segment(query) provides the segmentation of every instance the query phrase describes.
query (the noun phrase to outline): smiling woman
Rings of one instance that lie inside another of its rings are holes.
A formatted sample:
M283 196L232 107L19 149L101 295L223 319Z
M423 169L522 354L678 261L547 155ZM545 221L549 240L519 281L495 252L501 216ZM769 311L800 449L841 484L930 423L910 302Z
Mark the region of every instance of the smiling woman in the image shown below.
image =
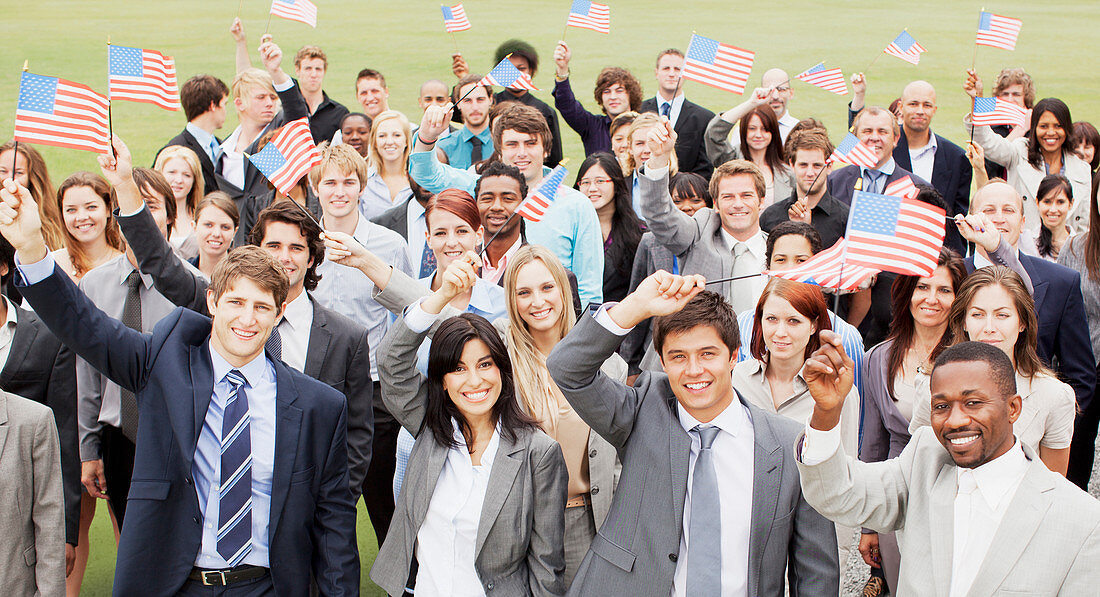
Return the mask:
M402 113L392 110L386 110L377 115L369 126L370 130L367 147L367 159L370 172L360 199L360 211L363 217L370 219L409 198L412 193L409 182L408 171L408 163L411 146L411 127L408 119Z
M63 181L57 191L56 202L64 224L65 248L54 251L53 256L58 265L75 281L79 281L85 273L119 255L125 249L122 236L113 215L114 204L109 184L100 176L87 172L77 172Z

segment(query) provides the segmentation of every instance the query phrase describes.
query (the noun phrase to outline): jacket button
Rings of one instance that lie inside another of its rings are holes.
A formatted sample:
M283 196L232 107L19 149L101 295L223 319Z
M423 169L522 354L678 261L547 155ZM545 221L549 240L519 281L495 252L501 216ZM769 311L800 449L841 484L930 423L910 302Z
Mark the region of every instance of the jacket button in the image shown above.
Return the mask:
M599 488L600 487L596 486L590 489L590 494L593 495L597 495L599 492Z
M186 484L190 486L193 482L191 478L186 478L185 481Z
M595 458L597 455L597 451L596 449L592 449L589 454L590 459L591 458Z
M491 590L494 589L495 584L491 581L490 581L486 583L486 588L487 590Z
M677 562L678 558L677 554L675 553L669 553L668 556L669 560L673 562Z
M199 518L197 517L193 517L193 522L197 524L201 524L201 522Z

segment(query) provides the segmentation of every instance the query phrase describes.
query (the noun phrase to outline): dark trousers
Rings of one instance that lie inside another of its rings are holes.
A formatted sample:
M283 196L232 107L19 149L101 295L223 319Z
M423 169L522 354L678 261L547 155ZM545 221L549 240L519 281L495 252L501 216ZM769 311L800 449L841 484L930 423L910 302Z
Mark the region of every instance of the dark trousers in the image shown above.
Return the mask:
M1086 411L1082 412L1077 415L1072 439L1067 479L1086 491L1092 474L1096 449L1096 442L1100 420L1100 385L1100 366L1097 370L1097 382L1094 388L1094 392Z
M383 543L395 510L393 494L393 481L396 463L396 444L400 426L382 404L380 383L376 381L373 386L374 433L372 443L372 458L362 488L363 499L373 526L379 547Z
M177 594L180 597L202 596L251 597L267 597L275 594L272 579L269 573L262 577L234 584L227 587L217 586L205 586L200 581L188 580Z
M135 452L135 445L117 428L105 425L100 432L101 450L104 467L104 473L106 480L108 500L120 528L123 523L127 498L132 477Z

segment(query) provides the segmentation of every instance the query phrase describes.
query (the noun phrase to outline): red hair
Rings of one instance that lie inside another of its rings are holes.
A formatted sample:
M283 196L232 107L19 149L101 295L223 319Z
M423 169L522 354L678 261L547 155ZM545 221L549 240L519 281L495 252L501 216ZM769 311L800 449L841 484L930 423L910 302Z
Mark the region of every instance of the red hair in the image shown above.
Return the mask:
M457 216L469 225L475 232L480 229L481 225L480 215L473 197L465 191L457 189L445 189L432 197L425 209L425 223L430 227L429 221L433 212L437 209L442 209Z
M768 297L774 295L789 302L794 309L809 320L816 330L811 336L804 353L804 359L820 347L819 331L832 329L827 306L822 292L818 286L786 280L781 278L772 278L762 293L755 309L750 350L753 357L763 361L766 351L761 324L764 304Z

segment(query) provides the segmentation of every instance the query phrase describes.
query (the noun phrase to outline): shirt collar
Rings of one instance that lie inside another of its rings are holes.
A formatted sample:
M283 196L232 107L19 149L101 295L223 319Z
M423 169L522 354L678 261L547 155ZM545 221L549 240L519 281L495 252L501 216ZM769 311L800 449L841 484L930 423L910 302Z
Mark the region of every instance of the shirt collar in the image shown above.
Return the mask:
M129 260L129 258L124 254L116 258L117 259L121 260L121 264L119 278L119 284L125 286L130 273L137 270ZM148 290L153 287L153 280L150 275L139 272L139 274L142 280L142 285Z
M461 127L457 133L461 141L466 142L470 141L471 138L475 136L482 140L483 144L487 141L490 135L490 129L487 127L477 134L472 133L466 126Z
M497 267L494 267L489 264L487 255L483 251L482 255L484 258L483 269L486 269L494 271L506 268L509 260L510 260L523 244L523 234L518 235L516 240L505 253L498 262Z
M876 171L880 172L884 174L888 177L894 173L896 165L894 158L890 157L883 167L878 169L872 168L866 168L861 166L861 176L865 174L869 170Z
M793 128L800 120L794 117L787 111L782 117L778 119L778 124L783 127L789 128Z
M814 209L820 209L826 214L831 216L836 214L838 209L842 204L836 199L826 192L819 200Z
M1026 472L1028 465L1028 460L1022 449L1018 438L1014 438L1014 445L1004 454L978 467L971 469L977 487L983 498L992 509L998 510L1003 500L1019 482ZM961 475L965 469L956 468L957 475Z
M744 242L752 255L762 260L766 250L766 238L762 230L760 230L746 241L739 241L723 228L719 225L720 233L728 249L732 251L736 242Z
M18 309L6 296L0 295L0 296L7 306L7 316L4 325L5 327L10 326L16 326L18 322Z
M208 343L208 348L210 353L213 372L213 379L215 384L220 383L231 370L236 369L241 373L249 387L256 387L264 377L267 364L266 354L262 352L247 363L241 367L234 367Z
M489 442L481 456L480 461L480 466L486 469L491 469L498 451L500 440L500 428L499 422L491 437ZM459 446L467 446L466 439L462 433L458 421L452 417L453 437ZM465 463L472 463L467 450L459 450L465 458Z
M744 432L748 421L748 413L738 397L734 391L733 399L726 409L709 422L704 424L718 427L723 431L735 437ZM704 423L700 422L687 412L683 405L677 401L677 408L680 422L684 430L690 433L693 428Z
M188 132L199 142L200 146L206 149L210 146L211 141L217 142L216 137L212 134L189 121L184 128Z
M670 104L671 106L670 110L677 110L681 108L685 100L685 96L683 92L679 92L671 102L665 99L658 94L657 99L658 108L663 105Z
M289 326L295 330L308 329L312 323L313 315L313 307L307 292L303 291L294 300L287 304L283 317Z
M469 306L483 313L490 313L494 311L494 306L489 291L489 287L495 286L479 278L475 280L474 285L471 291L471 296Z
M223 153L234 155L239 155L235 148L236 148L237 140L242 133L243 127L240 124L221 145Z

